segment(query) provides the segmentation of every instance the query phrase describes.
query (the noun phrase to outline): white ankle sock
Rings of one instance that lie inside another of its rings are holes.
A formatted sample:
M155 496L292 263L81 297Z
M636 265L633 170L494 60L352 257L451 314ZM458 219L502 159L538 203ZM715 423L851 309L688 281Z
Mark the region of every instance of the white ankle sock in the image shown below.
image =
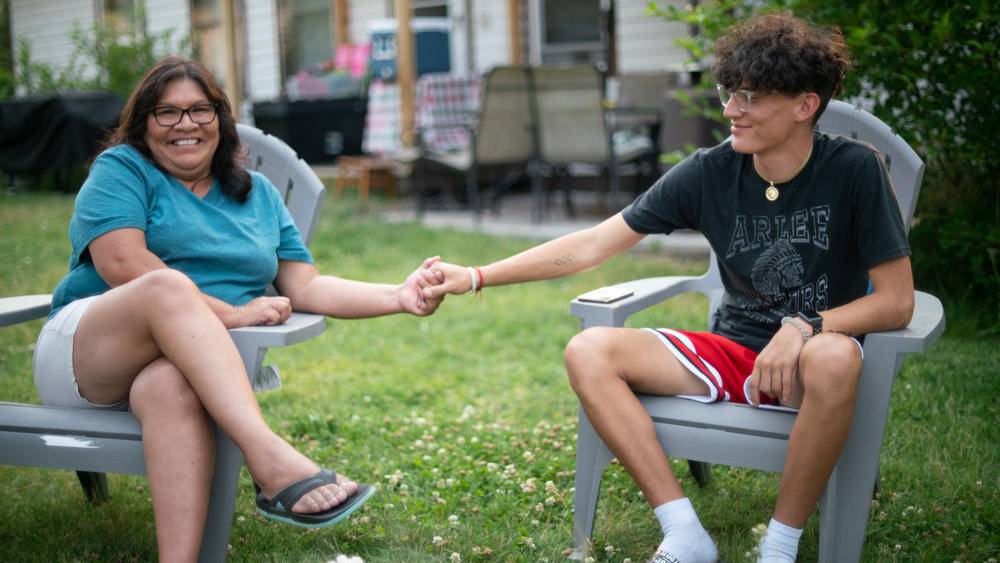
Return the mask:
M685 497L662 504L653 510L660 524L665 537L657 549L662 556L661 561L672 563L715 563L717 559L717 550L713 541L701 524L689 499Z
M771 518L766 534L761 542L759 563L794 563L797 554L799 540L803 530L792 528Z

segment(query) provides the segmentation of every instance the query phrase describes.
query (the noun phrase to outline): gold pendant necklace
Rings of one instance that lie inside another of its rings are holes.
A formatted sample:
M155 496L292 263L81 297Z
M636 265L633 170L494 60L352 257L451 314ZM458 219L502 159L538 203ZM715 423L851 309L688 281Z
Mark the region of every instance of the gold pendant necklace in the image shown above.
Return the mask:
M768 182L769 185L765 187L764 195L767 200L772 202L777 200L780 196L780 192L773 180L769 180L762 175L756 167L756 163L754 163L755 170L761 178ZM802 170L808 162L811 157L812 149L812 145L810 145L810 150L803 162L799 166L787 179L778 183L787 183L796 177Z
M779 197L780 193L772 181L769 186L765 190L764 194L766 199L773 202Z

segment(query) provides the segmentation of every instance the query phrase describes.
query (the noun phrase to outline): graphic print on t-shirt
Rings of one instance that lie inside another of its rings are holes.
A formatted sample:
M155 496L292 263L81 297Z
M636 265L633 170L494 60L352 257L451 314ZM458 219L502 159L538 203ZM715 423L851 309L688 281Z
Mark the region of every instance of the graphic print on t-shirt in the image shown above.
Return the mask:
M827 226L830 219L830 206L822 205L770 217L739 215L734 225L730 241L728 257L757 254L753 261L749 278L745 280L741 293L736 296L747 316L760 322L776 322L775 319L799 310L823 310L828 300L828 279L825 273L813 280L804 279L805 267L800 245L822 253L829 250Z

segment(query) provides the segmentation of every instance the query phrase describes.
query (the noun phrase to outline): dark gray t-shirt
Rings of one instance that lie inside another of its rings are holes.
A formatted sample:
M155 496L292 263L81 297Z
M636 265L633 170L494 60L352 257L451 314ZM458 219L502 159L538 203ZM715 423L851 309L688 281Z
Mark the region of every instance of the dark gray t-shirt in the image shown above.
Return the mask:
M768 201L763 194L767 183L754 170L752 156L734 152L729 141L712 148L699 150L673 168L622 212L627 225L639 233L669 233L676 229L693 229L705 234L718 260L725 293L710 330L759 352L779 328L781 317L803 310L823 311L842 305L865 295L868 289L868 269L891 259L909 255L910 251L901 215L882 156L868 144L845 138L816 133L812 157L800 173L788 183L778 185L781 194L775 202Z

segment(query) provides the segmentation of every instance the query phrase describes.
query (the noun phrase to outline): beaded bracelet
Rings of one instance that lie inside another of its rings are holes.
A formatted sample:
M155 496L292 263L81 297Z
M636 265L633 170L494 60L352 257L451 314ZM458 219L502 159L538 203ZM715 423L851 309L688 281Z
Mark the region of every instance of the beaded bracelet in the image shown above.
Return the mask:
M468 268L469 275L470 273L471 285L470 290L466 293L474 293L478 290L477 283L478 279L476 271L473 267Z
M794 317L786 317L781 318L781 325L791 324L800 331L801 335L803 336L804 342L808 342L812 336L808 334L807 328L803 325L801 321Z

